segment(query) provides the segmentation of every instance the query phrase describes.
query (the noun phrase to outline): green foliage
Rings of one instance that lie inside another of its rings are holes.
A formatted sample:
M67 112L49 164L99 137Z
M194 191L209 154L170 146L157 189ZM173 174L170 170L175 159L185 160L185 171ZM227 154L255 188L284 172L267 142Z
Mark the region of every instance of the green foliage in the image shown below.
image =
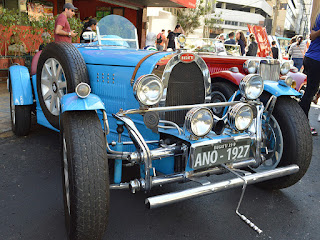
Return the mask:
M220 18L219 20L215 19L217 15L213 13L212 14L213 4L215 4L215 0L198 0L197 5L195 9L180 9L178 12L177 20L179 25L180 24L183 28L187 36L189 33L193 33L195 29L199 28L201 25L201 21L203 18L205 24L204 31L204 35L206 35L205 33L209 28L213 28L220 22Z
M26 39L28 34L36 35L40 35L44 32L48 32L51 36L51 40L53 40L53 36L56 16L54 17L43 15L36 19L28 16L27 13L23 13L16 9L12 9L0 8L0 25L4 26L3 33L0 33L0 48L5 47L10 44L10 39L7 38L7 34L3 34L9 29L11 29L13 35L18 35L21 40ZM69 18L68 20L71 29L78 33L79 33L77 37L73 38L73 42L77 42L80 33L81 33L83 26L80 19L76 18ZM38 39L33 39L32 48L33 52L40 43ZM30 26L30 30L23 30L18 26Z

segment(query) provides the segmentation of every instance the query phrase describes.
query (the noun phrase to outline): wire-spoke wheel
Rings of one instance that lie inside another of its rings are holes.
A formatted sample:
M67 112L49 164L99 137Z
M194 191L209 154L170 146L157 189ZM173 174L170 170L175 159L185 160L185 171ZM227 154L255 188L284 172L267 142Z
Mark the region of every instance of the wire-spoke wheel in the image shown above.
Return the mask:
M82 82L89 83L89 79L86 65L82 56L76 47L70 43L62 42L57 43L52 43L48 44L41 54L38 62L37 71L37 90L41 109L50 124L57 129L59 129L59 119L61 99L65 94L74 92L77 85Z
M295 164L299 166L299 171L294 174L270 180L256 184L257 186L268 189L279 189L288 187L298 182L305 174L309 166L312 155L312 138L307 118L297 101L290 97L284 96L278 98L269 122L263 130L263 135L265 146L260 153L265 156L266 160L262 165L256 168L251 168L252 170L257 172ZM261 100L265 102L263 95Z

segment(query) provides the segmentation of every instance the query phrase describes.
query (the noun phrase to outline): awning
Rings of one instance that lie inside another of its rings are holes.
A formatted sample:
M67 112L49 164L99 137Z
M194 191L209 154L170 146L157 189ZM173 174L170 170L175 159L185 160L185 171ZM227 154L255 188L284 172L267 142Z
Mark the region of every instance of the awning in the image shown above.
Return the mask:
M125 0L99 0L99 1L121 6L131 8L138 9L136 8L155 7L163 7L182 8L195 8L196 6L196 1L198 0L137 0L133 1Z

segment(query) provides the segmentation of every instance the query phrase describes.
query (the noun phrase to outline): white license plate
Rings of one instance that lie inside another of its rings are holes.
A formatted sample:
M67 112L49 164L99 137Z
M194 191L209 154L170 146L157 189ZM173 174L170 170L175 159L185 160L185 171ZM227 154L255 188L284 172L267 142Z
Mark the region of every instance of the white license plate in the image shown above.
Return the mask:
M249 158L251 141L250 139L244 139L242 140L224 143L218 143L207 145L202 146L198 146L191 151L190 162L190 167L194 169L194 170L213 166L231 162L235 162Z

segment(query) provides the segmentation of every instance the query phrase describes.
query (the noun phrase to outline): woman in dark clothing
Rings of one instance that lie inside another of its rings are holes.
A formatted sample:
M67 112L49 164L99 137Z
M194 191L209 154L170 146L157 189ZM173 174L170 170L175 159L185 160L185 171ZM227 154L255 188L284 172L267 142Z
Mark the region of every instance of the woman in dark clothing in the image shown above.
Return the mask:
M247 50L246 56L256 56L258 48L258 45L256 41L255 42L255 37L253 33L252 32L249 36L250 41L251 41L248 47L248 52Z
M245 55L245 47L247 46L246 39L242 31L237 31L236 36L237 44L240 45L241 51L241 55Z
M89 43L90 41L91 40L87 40L83 39L82 34L85 32L92 32L96 30L97 20L93 18L91 19L87 22L85 24L82 32L80 36L80 42L83 43Z

